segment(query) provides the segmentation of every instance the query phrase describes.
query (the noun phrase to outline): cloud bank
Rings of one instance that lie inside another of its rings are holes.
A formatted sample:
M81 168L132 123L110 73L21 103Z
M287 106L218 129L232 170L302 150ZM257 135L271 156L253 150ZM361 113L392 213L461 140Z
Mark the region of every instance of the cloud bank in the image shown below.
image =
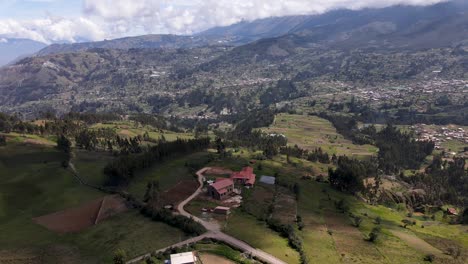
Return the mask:
M0 36L7 37L28 38L46 43L57 42L75 42L83 39L98 40L141 34L157 34L161 33L186 34L197 32L216 26L225 26L245 20L252 20L274 16L317 14L323 13L333 9L346 8L355 10L370 7L378 8L401 4L406 5L429 5L449 0L249 0L112 0L83 0L83 6L82 13L77 18L47 17L42 19L22 20L16 20L12 18L0 20Z

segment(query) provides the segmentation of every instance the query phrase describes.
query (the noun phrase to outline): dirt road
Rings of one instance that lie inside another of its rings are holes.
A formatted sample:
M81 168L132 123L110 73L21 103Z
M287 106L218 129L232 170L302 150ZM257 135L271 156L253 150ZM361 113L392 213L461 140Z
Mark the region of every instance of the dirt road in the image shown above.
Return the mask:
M181 215L192 218L204 226L208 232L200 236L187 240L157 251L155 252L162 252L169 248L180 247L184 245L194 243L205 238L211 238L228 244L244 252L247 252L251 255L267 263L274 264L286 264L285 262L259 249L254 248L245 242L221 232L219 224L213 221L208 222L190 214L184 208L186 204L187 204L202 192L203 184L203 173L212 168L207 167L200 170L196 173L198 177L199 187L192 195L178 205L177 209ZM127 262L127 264L132 263L136 263L142 260L146 257L150 256L150 254L146 254Z

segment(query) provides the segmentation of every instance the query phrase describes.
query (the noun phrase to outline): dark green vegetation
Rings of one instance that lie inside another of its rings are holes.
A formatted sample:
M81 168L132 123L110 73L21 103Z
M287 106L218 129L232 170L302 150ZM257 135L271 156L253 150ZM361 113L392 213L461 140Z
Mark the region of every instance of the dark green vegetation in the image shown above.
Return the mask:
M134 177L136 171L148 168L177 154L187 154L201 151L207 149L210 143L209 138L203 138L201 139L181 140L181 139L171 142L161 142L157 145L151 147L142 153L123 155L107 165L104 170L104 172L108 177L106 185L114 186L127 185Z

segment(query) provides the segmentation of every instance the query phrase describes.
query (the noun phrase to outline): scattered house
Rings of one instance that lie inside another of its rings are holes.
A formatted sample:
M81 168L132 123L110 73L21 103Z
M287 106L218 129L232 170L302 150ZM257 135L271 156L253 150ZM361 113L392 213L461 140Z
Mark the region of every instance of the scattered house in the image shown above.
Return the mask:
M170 255L170 264L193 264L197 263L197 259L194 253L192 252L184 252L186 253L182 253L174 254Z
M218 178L213 184L209 185L208 190L208 194L213 198L219 200L225 199L226 198L233 192L234 188L234 183L232 179L224 178Z
M239 172L233 172L231 175L231 179L237 184L241 184L245 186L253 186L255 183L255 179L256 175L253 172L253 168L251 167L245 167Z
M454 216L458 215L458 211L454 208L448 208L447 210L447 214L450 215L456 215Z
M229 207L217 206L214 210L213 212L217 214L226 215L230 214L230 209Z
M267 176L263 175L262 177L261 175L260 182L271 185L275 185L275 182L276 178L271 176Z

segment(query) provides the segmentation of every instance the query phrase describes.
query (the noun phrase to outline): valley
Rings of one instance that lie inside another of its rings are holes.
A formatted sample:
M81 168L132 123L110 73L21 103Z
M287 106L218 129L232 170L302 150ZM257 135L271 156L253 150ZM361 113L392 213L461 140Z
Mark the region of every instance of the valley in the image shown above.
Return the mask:
M0 70L0 263L15 264L82 263L137 264L235 263L246 264L371 263L460 264L468 262L468 5L460 0L425 3L352 5L344 1L306 13L297 12L301 5L283 1L270 10L248 1L232 10L201 10L194 15L191 8L205 3L171 4L152 1L135 2L115 1L116 7L128 7L125 14L98 9L94 1L83 1L83 17L60 25L70 27L58 36L61 17L26 30L6 34L14 27L0 18L0 49L22 43L35 53L10 60ZM45 40L50 46L28 39L12 38L27 33L32 38ZM27 5L57 6L56 1L35 1ZM14 47L7 58L24 51ZM94 35L89 42L76 34ZM218 12L231 17L229 21L220 19ZM206 23L196 27L200 32L187 31L199 23ZM77 21L89 29L72 27ZM246 6L252 19L244 19ZM171 34L175 28L188 34ZM55 29L43 35L54 24Z

